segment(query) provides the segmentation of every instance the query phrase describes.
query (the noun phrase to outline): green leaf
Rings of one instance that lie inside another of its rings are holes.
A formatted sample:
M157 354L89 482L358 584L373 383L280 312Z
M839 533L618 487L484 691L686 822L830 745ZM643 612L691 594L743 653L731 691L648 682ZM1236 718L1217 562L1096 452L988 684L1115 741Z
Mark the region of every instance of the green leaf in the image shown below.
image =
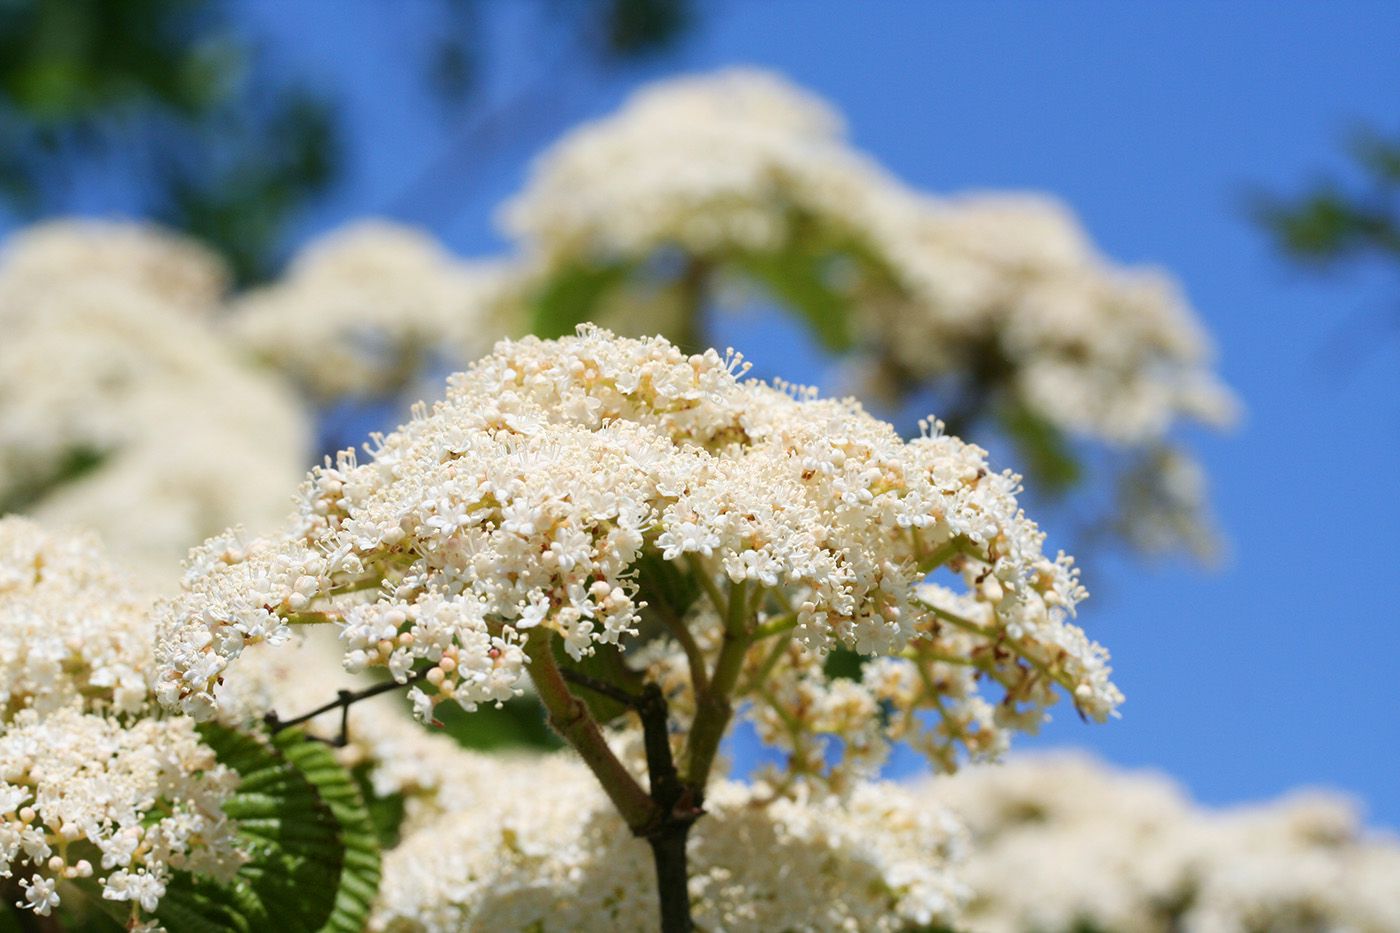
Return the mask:
M395 793L385 796L376 795L371 781L372 763L366 762L358 765L352 770L351 774L357 785L378 839L381 851L396 846L400 838L400 829L405 813L405 796L401 793Z
M333 909L322 930L328 933L356 933L364 927L379 885L381 868L377 831L354 778L336 759L329 746L321 742L308 740L296 730L284 730L275 737L274 743L315 789L339 825L340 842L343 847L343 861Z
M659 552L649 548L644 550L636 563L642 599L658 611L667 611L676 619L683 619L700 595L701 589L697 580L675 562L665 560Z
M1016 445L1024 461L1027 474L1033 478L1045 492L1052 495L1064 492L1079 481L1082 471L1079 461L1074 455L1065 435L1048 422L1020 406L1009 406L1001 411L1001 421L1008 435Z
M15 511L25 511L32 507L42 498L52 493L62 486L79 481L92 473L106 461L107 453L94 447L78 446L65 452L54 466L43 475L25 478L19 483L11 485L10 489L4 496L0 496L0 514Z
M355 783L324 745L309 739L298 730L284 730L272 740L216 725L203 725L199 732L221 762L239 772L239 788L224 809L237 822L241 842L252 856L229 885L177 872L160 904L156 918L173 933L188 931L235 931L241 933L272 929L301 933L362 930L379 880L378 845L373 826Z
M464 747L479 750L492 750L510 748L526 748L542 750L553 750L562 747L562 741L548 726L545 711L536 697L515 697L498 707L487 704L470 713L454 703L443 703L436 708L434 715L442 724L442 730Z
M543 338L556 338L573 334L577 325L595 319L600 301L606 293L624 282L634 269L633 263L613 263L601 265L578 263L564 269L550 279L532 299L530 313L530 333Z
M850 308L844 295L828 283L828 272L839 256L828 253L791 249L782 252L749 255L740 259L739 264L745 273L769 290L775 298L797 312L825 348L834 352L848 351L855 345L850 325Z
M1353 133L1350 148L1356 161L1384 186L1400 184L1400 140L1388 139L1372 127L1364 127Z
M862 675L863 666L866 659L856 652L844 647L836 647L829 652L823 666L824 675L830 679L844 679L859 680Z

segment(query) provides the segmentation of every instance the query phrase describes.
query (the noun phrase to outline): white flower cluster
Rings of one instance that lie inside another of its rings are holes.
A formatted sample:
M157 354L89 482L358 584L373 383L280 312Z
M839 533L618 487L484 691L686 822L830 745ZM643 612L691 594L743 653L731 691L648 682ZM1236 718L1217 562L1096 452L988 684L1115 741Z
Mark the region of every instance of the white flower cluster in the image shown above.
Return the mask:
M535 759L490 759L491 767L460 782L461 805L410 835L386 857L380 900L370 923L374 931L456 931L465 929L574 931L650 929L655 923L657 891L647 843L632 837L582 764L564 756ZM697 928L718 931L752 931L786 929L895 931L952 921L965 894L952 870L962 848L957 823L945 810L916 799L899 785L867 783L849 801L827 796L796 800L774 795L766 786L720 782L710 790L706 817L692 830L690 889ZM526 785L551 788L547 794L520 794Z
M469 708L518 694L527 659L524 642L534 629L555 633L575 660L603 645L638 646L646 559L666 563L708 591L711 607L695 613L695 637L707 639L706 611L743 626L754 658L787 645L807 679L820 679L820 655L837 644L864 654L890 654L934 686L907 694L912 706L943 700L986 713L977 726L1034 725L1060 685L1085 715L1104 719L1122 699L1108 679L1106 653L1066 619L1083 594L1069 559L1044 557L1041 532L1016 508L1016 477L988 471L983 452L951 437L931 435L907 443L852 401L823 400L736 378L737 358L684 354L663 340L627 340L587 327L574 339L508 342L451 382L447 399L378 443L368 464L348 455L312 474L298 525L281 538L247 542L228 534L194 552L182 595L165 610L158 648L161 699L205 718L221 706L227 668L249 644L285 641L294 623L336 623L348 669L384 666L402 683L417 669L416 702L424 719L438 701L454 700ZM961 616L930 602L922 581L938 567L963 586L975 610ZM979 678L1001 682L1011 697L994 711L969 696ZM987 743L950 718L946 727L974 752ZM880 686L879 698L900 701L906 693Z
M961 872L973 894L958 928L978 933L1066 932L1088 928L1136 933L1233 933L1250 930L1340 930L1375 933L1400 929L1400 901L1395 884L1400 877L1400 839L1365 836L1350 803L1319 795L1300 796L1265 805L1216 811L1196 807L1171 781L1151 775L1120 773L1078 756L1028 757L1005 765L968 769L953 778L938 778L927 788L928 796L958 813L970 831L969 856Z
M1210 370L1213 353L1208 337L1172 280L1157 270L1119 269L1098 255L1066 206L1041 195L980 195L945 201L922 200L906 211L881 214L893 227L872 229L879 253L902 288L903 300L868 301L879 351L903 376L924 382L953 375L967 347L984 347L1005 370L1000 388L1019 404L1064 431L1124 446L1159 440L1181 417L1223 427L1234 419L1236 402Z
M1211 342L1173 281L1161 271L1119 267L1098 254L1065 206L1039 195L993 194L943 199L906 188L849 147L838 117L820 101L769 73L733 70L663 82L639 91L618 113L572 132L541 158L528 188L507 207L504 221L525 252L521 290L528 296L584 268L625 270L597 299L592 320L650 331L669 321L677 334L695 333L697 322L675 322L677 300L665 283L702 273L712 284L776 267L780 278L805 268L820 288L847 302L851 330L862 349L853 368L865 390L896 403L932 385L950 409L970 408L973 415L1032 419L1065 434L1121 449L1150 448L1137 473L1159 462L1151 453L1182 420L1224 427L1235 417L1236 401L1214 374ZM1144 518L1145 530L1128 529L1133 541L1183 530L1188 544L1200 543L1209 524L1197 502L1156 496L1177 511Z
M230 285L231 275L222 260L213 252L187 237L148 223L86 219L62 219L36 224L13 235L0 251L6 289L23 288L42 291L78 277L120 282L190 314L213 314Z
M121 581L90 536L61 537L47 533L26 518L0 518L0 711L33 710L43 715L76 705L90 710L123 714L136 713L147 705L154 630L147 600Z
M1067 430L1124 444L1159 437L1179 415L1222 424L1233 414L1234 400L1210 372L1209 340L1170 280L1162 273L1117 269L1097 254L1066 208L1043 195L987 195L941 200L905 188L848 147L839 120L822 102L768 73L739 70L660 83L639 92L619 113L569 134L540 161L531 185L506 211L507 227L530 249L556 263L644 259L666 246L712 261L787 249L802 237L826 240L828 248L861 248L884 284L897 283L898 300L854 284L867 334L902 372L922 381L960 375L974 350L990 343L1013 371L1006 389L1047 420Z
M383 221L361 221L312 243L298 255L282 280L249 293L234 303L228 324L234 337L323 399L398 390L415 378L424 366L448 352L452 362L469 361L487 350L506 328L491 317L502 272L490 264L461 262L422 232Z
M275 381L245 366L193 302L211 300L217 292L200 287L202 266L185 253L195 248L169 235L111 225L64 224L21 235L0 267L0 457L0 508L27 511L50 523L77 524L97 530L124 560L168 577L187 547L234 523L268 528L284 517L305 461L310 432L294 396Z
M644 260L661 246L676 246L695 257L724 259L743 252L765 253L786 247L812 217L843 229L868 200L866 193L891 183L875 165L843 145L841 119L823 103L776 76L755 70L733 70L706 77L677 79L642 89L617 114L572 131L539 161L528 189L506 205L503 216L506 228L521 241L536 262L554 266L593 261Z
M242 863L223 805L236 786L238 774L220 765L186 717L161 718L149 692L151 625L149 607L111 570L93 539L51 537L24 518L0 518L0 878L18 878L24 907L46 917L62 902L60 880L95 878L105 899L130 903L133 924L155 909L174 870L227 880Z

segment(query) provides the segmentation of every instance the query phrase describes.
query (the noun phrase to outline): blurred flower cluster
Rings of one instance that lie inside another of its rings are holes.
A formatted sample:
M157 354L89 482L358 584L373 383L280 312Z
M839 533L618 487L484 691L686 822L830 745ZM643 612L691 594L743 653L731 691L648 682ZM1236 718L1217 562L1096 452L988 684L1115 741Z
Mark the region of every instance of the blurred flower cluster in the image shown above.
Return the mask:
M167 580L190 545L233 524L268 527L283 515L309 454L310 428L307 413L281 381L246 364L239 349L220 334L216 318L226 278L219 260L191 242L149 226L97 221L62 221L41 225L12 237L0 257L0 437L0 509L32 513L47 522L91 527L118 549L122 560Z
M969 837L962 877L972 894L959 928L990 933L1033 930L1062 931L1090 929L1150 933L1166 931L1327 930L1378 931L1400 929L1400 902L1394 885L1400 876L1400 839L1363 830L1354 803L1319 792L1299 793L1270 803L1216 810L1196 806L1174 783L1158 775L1115 771L1084 757L1063 755L1026 757L1001 767L972 770L927 786L931 797L960 815Z

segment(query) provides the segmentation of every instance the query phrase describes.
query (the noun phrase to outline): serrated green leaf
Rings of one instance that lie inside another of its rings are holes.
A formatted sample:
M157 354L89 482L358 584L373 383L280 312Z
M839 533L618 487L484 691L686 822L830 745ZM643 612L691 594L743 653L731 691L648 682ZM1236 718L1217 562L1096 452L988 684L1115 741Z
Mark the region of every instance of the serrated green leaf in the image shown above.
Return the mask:
M380 849L375 826L355 779L335 758L329 747L319 742L309 741L292 730L285 730L276 737L275 744L317 791L339 824L343 861L333 909L322 929L326 933L356 933L364 927L379 886L381 872Z
M157 911L157 919L172 933L244 933L272 929L294 933L352 933L363 928L379 880L378 842L356 785L327 748L296 730L284 730L272 740L216 725L202 725L199 732L223 764L240 773L240 786L224 809L237 823L241 842L251 857L230 885L176 872Z

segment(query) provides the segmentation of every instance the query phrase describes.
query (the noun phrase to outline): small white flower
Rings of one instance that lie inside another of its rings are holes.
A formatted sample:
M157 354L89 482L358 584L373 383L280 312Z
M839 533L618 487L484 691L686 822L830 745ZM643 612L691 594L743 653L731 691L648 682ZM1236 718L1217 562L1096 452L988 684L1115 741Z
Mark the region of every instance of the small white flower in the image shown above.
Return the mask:
M56 889L56 882L52 879L47 879L35 873L30 879L21 879L20 884L26 899L17 906L27 907L40 916L49 916L52 910L60 905L61 901Z

